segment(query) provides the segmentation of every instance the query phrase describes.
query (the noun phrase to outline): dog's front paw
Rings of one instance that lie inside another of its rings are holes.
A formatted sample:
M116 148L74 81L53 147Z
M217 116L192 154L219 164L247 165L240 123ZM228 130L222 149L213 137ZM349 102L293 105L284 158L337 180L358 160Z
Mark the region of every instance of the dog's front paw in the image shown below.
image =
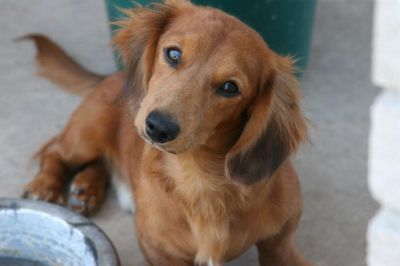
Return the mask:
M56 180L52 177L45 173L41 173L33 180L25 186L25 189L23 194L23 198L38 200L59 204L61 205L64 204L64 193L62 185Z
M96 177L92 175L89 175L84 172L77 175L72 183L70 187L68 198L68 208L78 213L86 216L90 216L98 210L102 203L104 199L106 192L106 184L104 184L103 180L96 179Z

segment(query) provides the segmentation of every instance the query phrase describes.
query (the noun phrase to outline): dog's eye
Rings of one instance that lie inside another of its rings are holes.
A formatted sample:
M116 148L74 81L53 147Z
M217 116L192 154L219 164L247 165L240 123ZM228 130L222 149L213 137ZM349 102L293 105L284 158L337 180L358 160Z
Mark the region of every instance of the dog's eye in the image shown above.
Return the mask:
M180 62L182 56L182 52L177 48L175 47L172 47L164 49L164 52L166 60L171 66L177 66Z
M225 82L222 86L217 89L217 93L223 96L228 97L233 97L239 94L239 89L236 83L232 81Z

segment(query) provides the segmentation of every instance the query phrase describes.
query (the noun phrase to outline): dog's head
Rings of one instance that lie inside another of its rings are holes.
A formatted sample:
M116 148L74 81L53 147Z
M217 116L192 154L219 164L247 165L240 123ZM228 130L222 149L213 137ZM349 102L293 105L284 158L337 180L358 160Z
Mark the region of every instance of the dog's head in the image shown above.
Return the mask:
M142 7L126 11L130 18L120 23L122 28L117 34L113 42L121 53L126 69L126 92L136 99L141 99L135 115L135 124L140 135L146 140L160 149L173 153L181 153L198 148L217 138L223 143L231 143L225 160L226 175L246 183L252 183L264 177L271 176L279 166L298 146L300 142L306 138L306 123L298 104L298 90L291 59L279 56L270 50L258 34L235 18L216 9L196 6L187 1L176 0L154 5L151 9Z

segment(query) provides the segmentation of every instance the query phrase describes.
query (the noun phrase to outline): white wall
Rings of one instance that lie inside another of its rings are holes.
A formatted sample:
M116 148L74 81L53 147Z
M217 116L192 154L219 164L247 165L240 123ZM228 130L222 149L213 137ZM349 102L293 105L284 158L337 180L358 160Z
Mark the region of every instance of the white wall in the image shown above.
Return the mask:
M369 185L371 193L376 200L381 204L381 208L369 224L368 235L368 254L367 261L369 266L400 266L400 260L400 0L375 0L375 15L374 26L372 78L375 85L381 87L382 91L375 101L371 108L371 125L369 149Z

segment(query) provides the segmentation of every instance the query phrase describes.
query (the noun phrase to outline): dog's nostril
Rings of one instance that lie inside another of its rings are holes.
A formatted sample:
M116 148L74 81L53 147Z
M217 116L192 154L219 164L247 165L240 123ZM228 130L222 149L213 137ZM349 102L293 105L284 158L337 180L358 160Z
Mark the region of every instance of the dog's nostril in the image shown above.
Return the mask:
M147 122L147 128L151 130L154 130L154 126L151 122Z
M149 138L158 143L163 143L174 140L176 138L180 131L179 125L174 122L173 120L168 117L157 111L152 111L146 119L146 133Z
M164 132L161 132L160 135L160 139L159 137L161 143L162 142L167 142L163 140L167 140L168 139L168 135Z

